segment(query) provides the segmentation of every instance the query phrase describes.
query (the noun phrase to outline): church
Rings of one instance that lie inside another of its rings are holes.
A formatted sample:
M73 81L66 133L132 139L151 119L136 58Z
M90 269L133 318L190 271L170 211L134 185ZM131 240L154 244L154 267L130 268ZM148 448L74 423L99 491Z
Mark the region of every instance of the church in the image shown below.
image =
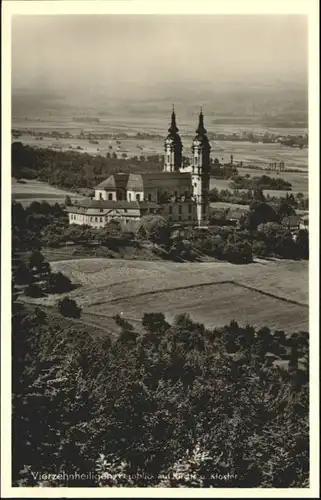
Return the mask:
M171 117L171 122L164 146L164 167L162 172L122 173L111 175L95 187L95 196L91 198L85 198L65 208L69 215L69 224L88 225L95 228L101 228L114 219L126 224L147 215L156 214L163 216L169 223L197 226L206 226L208 222L208 198L210 175L210 153L211 149L204 124L204 117L201 109L196 134L192 144L190 165L184 167L182 153L183 147L176 121L174 108Z

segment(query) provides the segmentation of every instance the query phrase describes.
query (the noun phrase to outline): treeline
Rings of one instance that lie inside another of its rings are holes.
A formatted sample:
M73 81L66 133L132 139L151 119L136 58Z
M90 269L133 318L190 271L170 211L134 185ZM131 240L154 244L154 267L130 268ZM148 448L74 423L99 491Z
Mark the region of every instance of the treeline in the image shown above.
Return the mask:
M128 321L118 321L122 331L114 342L108 337L97 337L95 329L56 315L47 315L41 309L26 307L14 301L12 311L13 360L12 365L12 443L12 480L14 486L93 487L115 486L170 487L253 487L280 488L309 487L309 345L307 332L299 332L289 336L283 331L272 331L267 327L256 329L249 325L242 327L234 321L222 328L209 329L182 314L170 325L162 314L145 314L142 319L143 331L138 334Z
M61 272L53 272L50 265L39 250L34 250L28 254L24 253L23 255L18 257L15 249L12 262L12 277L17 286L17 292L33 298L39 298L49 294L56 294L69 292L75 288L70 279Z
M232 204L249 205L254 201L263 201L277 205L285 203L294 209L289 215L295 214L295 209L307 211L309 208L309 201L308 197L305 197L303 193L288 193L283 197L276 197L268 194L264 194L262 189L251 189L245 190L233 189L233 191L226 189L217 190L219 189L214 188L209 191L209 202L213 203L218 202L224 202Z
M66 152L53 150L45 148L34 148L26 146L19 142L12 143L12 176L18 179L37 179L62 188L66 188L71 190L75 188L93 188L110 175L120 172L127 173L131 172L136 173L144 171L161 171L163 167L163 159L157 155L148 157L148 159L144 156L129 159L121 158L117 158L117 153L109 153L104 157L99 155L95 156L85 153L80 153L76 151L70 151Z
M291 190L292 188L291 183L279 177L275 178L264 175L258 177L256 176L253 177L247 176L236 175L231 178L230 187L234 189L260 189L264 190L268 189L275 190Z
M140 226L136 232L130 231L120 223L112 222L101 229L94 229L88 226L69 225L68 220L60 206L51 206L46 203L34 202L25 210L20 203L14 202L12 206L12 228L13 248L15 252L23 252L44 247L60 248L68 242L88 248L99 246L118 252L128 248L143 249L146 243L152 243L151 259L155 256L175 261L189 261L202 260L203 255L235 263L251 263L254 255L298 259L307 259L309 255L309 238L307 230L300 230L294 240L290 230L281 223L282 219L291 213L291 207L285 203L281 204L277 211L264 202L255 202L251 204L249 212L240 220L240 227L212 226L207 229L183 228L175 229L161 216L146 216L142 218Z

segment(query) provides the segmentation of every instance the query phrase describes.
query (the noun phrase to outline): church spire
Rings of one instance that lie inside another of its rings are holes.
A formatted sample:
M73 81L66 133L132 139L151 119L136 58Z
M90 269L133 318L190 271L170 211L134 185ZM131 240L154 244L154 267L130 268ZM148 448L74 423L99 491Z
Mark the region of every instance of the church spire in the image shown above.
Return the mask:
M177 128L176 121L176 117L174 107L174 103L173 105L171 117L171 124L168 130L169 133L170 131L170 134L174 135L180 130Z
M207 132L204 126L204 118L202 110L202 105L201 107L199 116L199 120L198 127L196 131L197 134L202 136L206 134Z

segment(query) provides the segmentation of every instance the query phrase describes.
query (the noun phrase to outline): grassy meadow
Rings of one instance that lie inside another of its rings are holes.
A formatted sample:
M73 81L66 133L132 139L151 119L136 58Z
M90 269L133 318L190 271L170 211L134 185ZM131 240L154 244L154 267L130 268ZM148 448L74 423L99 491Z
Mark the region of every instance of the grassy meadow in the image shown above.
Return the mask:
M250 323L257 326L268 325L272 327L291 331L308 330L308 261L267 261L261 260L249 265L235 265L224 262L218 262L183 264L169 262L133 261L126 261L119 259L88 258L84 259L51 262L53 271L61 271L70 277L74 283L81 285L69 294L83 307L84 313L108 317L121 313L129 319L139 320L144 312L163 312L169 320L181 312L188 312L196 320L203 322L208 326L224 325L234 318L242 324ZM49 296L41 302L49 306L55 305L58 299L54 296Z
M22 183L18 182L14 179L12 179L12 199L20 202L23 206L27 206L34 201L45 201L51 204L58 203L63 203L67 194L71 199L76 200L79 196L67 191L51 186L47 183L35 180L26 180Z

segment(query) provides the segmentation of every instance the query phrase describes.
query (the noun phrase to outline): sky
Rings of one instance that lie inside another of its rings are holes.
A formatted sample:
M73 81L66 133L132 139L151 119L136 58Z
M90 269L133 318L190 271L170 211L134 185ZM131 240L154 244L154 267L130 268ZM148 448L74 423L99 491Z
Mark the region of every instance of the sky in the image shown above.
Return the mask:
M12 24L12 79L13 89L23 87L28 89L65 88L73 89L82 88L108 87L111 93L120 93L124 85L140 86L149 85L156 86L165 83L195 82L216 86L239 81L267 81L277 79L289 81L307 77L307 20L302 16L231 15L185 16L102 15L92 16L61 15L57 16L14 16Z

